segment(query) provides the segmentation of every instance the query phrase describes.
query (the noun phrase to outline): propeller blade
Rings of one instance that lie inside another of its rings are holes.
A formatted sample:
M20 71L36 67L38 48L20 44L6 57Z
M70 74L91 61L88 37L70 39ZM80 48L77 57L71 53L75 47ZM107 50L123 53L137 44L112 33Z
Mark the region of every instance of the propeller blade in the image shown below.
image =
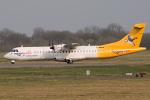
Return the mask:
M53 45L53 39L52 41L52 47Z
M54 44L53 43L53 39L52 42L52 46L49 48L52 49L55 51Z
M49 39L49 46L51 46L50 41Z

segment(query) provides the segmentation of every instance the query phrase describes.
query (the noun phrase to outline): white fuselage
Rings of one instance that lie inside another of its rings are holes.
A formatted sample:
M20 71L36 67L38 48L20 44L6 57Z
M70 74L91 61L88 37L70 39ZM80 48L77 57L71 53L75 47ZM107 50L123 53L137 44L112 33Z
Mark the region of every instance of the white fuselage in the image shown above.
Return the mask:
M47 46L48 47L21 47L13 48L11 52L8 52L5 56L4 54L4 58L11 60L50 60L65 61L66 59L70 59L74 61L84 59L93 58L97 58L97 51L96 46L80 46L76 47L76 49L64 51L55 51L51 49Z

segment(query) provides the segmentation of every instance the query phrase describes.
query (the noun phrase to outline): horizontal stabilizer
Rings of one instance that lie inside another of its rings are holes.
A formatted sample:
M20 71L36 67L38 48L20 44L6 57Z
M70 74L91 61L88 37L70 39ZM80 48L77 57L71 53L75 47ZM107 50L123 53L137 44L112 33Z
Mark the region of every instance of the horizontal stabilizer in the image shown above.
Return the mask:
M139 28L140 29L145 27L145 24L141 23L139 24L137 24L133 27L135 28Z

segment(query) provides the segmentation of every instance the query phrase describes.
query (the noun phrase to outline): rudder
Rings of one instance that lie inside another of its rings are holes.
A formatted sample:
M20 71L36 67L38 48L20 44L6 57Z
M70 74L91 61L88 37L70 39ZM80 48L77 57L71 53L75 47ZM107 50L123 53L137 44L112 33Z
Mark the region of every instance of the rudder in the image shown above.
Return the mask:
M144 29L146 25L145 23L138 23L140 24L135 24L128 35L127 35L119 41L114 43L109 44L107 45L114 46L120 46L135 47L139 47L141 40L143 35Z
M143 34L145 26L147 25L143 23L138 23L140 24L135 24L130 32L125 39L124 43L125 42L132 45L129 46L139 47L140 45Z

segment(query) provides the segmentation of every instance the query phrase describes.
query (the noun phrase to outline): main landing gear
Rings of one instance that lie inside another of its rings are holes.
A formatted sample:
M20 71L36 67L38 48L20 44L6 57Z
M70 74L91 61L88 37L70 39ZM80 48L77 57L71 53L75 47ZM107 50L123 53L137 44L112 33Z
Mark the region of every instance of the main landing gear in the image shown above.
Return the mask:
M67 64L72 64L74 62L70 59L66 60Z

